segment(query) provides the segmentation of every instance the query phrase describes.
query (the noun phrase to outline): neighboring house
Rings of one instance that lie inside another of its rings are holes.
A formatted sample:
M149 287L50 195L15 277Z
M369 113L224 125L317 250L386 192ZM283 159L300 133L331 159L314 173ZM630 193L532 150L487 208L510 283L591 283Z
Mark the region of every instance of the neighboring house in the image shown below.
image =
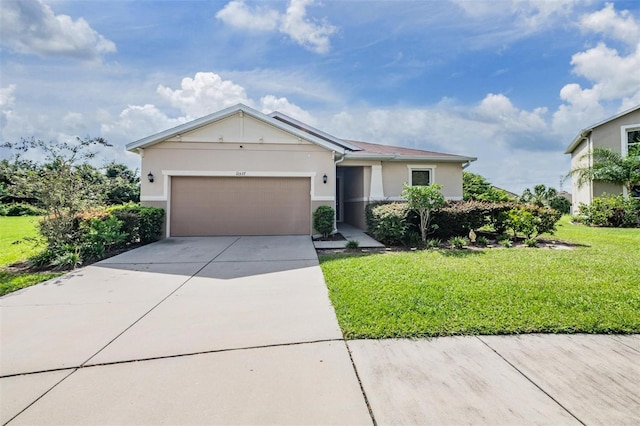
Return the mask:
M166 236L312 234L312 213L320 204L335 207L338 222L343 221L365 229L365 204L379 200L399 200L403 184L441 184L446 199L462 200L462 171L476 158L340 139L277 112L267 115L240 104L128 144L127 149L140 155L142 163L141 204L166 209Z
M640 134L640 104L638 106L581 130L568 147L564 154L571 154L571 169L586 165L585 159L581 159L585 153L592 151L596 147L609 148L623 155L627 155L630 146L636 143ZM577 179L575 176L572 180L572 202L573 212L577 212L580 203L590 204L594 197L600 196L604 193L611 194L627 194L627 190L622 186L599 182L586 183L581 188L577 184Z

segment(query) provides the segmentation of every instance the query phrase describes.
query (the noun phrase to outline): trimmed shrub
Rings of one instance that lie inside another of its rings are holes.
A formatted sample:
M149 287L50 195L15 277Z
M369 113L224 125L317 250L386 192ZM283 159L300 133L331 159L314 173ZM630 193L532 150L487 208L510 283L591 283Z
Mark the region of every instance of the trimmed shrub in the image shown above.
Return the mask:
M621 195L615 196L605 194L601 197L595 197L592 201L591 205L580 204L579 209L579 220L588 225L606 227L640 227L640 200L632 198L626 199Z
M434 233L439 237L464 236L469 234L470 231L479 229L485 226L493 226L496 231L502 234L506 229L506 213L518 204L510 202L496 203L481 201L464 201L462 202L448 202L447 205L434 212L434 216L433 223L439 227Z
M346 244L346 249L355 249L359 248L359 242L356 240L349 240Z
M512 209L508 212L506 223L509 229L513 230L514 237L519 233L523 234L528 240L535 236L545 233L553 234L557 228L555 226L561 217L561 213L553 209L529 204Z
M409 210L407 203L390 203L386 204L379 204L375 205L369 209L367 215L368 229L374 238L386 245L391 245L404 244L409 227L407 217Z
M313 216L313 225L314 229L320 233L326 238L332 232L334 228L335 211L332 207L324 205L326 206L320 206L314 211Z

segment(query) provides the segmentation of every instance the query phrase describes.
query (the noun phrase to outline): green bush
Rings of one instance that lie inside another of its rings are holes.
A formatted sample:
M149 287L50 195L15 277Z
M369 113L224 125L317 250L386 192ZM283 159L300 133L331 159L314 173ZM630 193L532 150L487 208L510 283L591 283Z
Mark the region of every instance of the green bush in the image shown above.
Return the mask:
M555 226L561 217L561 213L553 209L530 204L511 209L507 214L507 218L506 223L507 227L513 231L514 237L519 233L530 239L535 236L545 233L553 234L556 230Z
M350 240L347 242L345 247L348 249L355 249L359 248L359 242L356 240Z
M40 216L44 214L43 210L37 207L24 203L13 203L11 204L6 204L0 205L0 216Z
M102 259L111 251L127 247L132 244L147 243L154 241L161 237L164 220L164 210L152 207L143 207L133 204L129 204L106 209L95 209L73 216L44 217L40 224L40 232L45 238L47 242L47 248L39 255L31 259L33 264L40 267L51 266L58 268L65 268L74 267L84 262Z
M128 236L126 240L127 244L146 243L156 241L163 235L164 215L164 210L160 208L140 206L132 203L111 207L107 210L111 213L119 220L123 222L122 229Z
M127 239L127 235L122 229L122 221L118 220L114 215L110 215L103 219L93 218L86 222L82 223L82 231L83 239L80 252L84 260L97 260L102 259L109 250L123 245Z
M487 237L483 236L478 236L476 240L476 244L481 247L486 247L489 243L489 241Z
M506 230L505 222L507 212L518 204L511 202L502 202L498 203L483 201L471 201L453 202L449 202L443 207L434 212L433 224L437 225L438 229L434 232L438 237L465 236L472 230L476 230L486 226L492 226L497 232L501 233Z
M451 237L448 241L448 244L453 248L457 249L461 249L468 245L469 244L469 240L465 237L457 236L453 236L455 237Z
M579 219L584 223L592 226L611 227L640 227L640 200L632 198L625 199L622 195L614 196L603 194L603 197L595 197L592 201L591 205L580 204L579 209Z
M377 204L372 207L368 215L368 221L369 231L375 239L386 245L390 245L405 244L409 225L407 219L406 221L409 210L407 203L389 203L387 204Z
M314 229L320 233L326 238L334 229L335 211L332 207L324 205L326 206L320 206L314 211L313 216L313 225Z

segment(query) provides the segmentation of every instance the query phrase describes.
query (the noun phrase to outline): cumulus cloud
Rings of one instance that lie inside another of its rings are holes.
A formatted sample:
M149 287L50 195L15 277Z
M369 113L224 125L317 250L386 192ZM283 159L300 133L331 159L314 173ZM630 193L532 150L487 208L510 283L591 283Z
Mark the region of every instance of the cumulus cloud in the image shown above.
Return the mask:
M151 104L139 105L130 105L122 111L116 120L110 120L109 124L102 124L101 131L103 136L116 143L127 143L162 131L240 103L267 113L277 110L309 124L314 124L315 120L309 112L291 102L285 97L277 97L273 95L265 95L256 101L248 96L244 87L229 80L224 80L220 75L210 72L200 72L191 77L183 78L179 88L173 89L163 85L158 85L157 92L161 103L166 103L179 111L179 116L172 117L156 105Z
M536 108L530 111L518 108L504 94L490 94L474 105L459 105L447 99L433 106L405 108L352 109L335 114L326 120L322 128L339 137L477 157L481 160L472 164L470 171L486 176L496 185L516 191L521 191L538 183L557 186L560 175L566 173L568 160L560 154L563 141L559 142L553 137L548 122L545 118L546 108ZM558 155L549 156L549 151L557 152Z
M636 45L640 39L640 27L631 13L627 10L617 12L614 8L613 3L606 3L605 7L601 10L590 14L586 14L581 17L579 23L579 28L584 32L600 33L624 42L632 46Z
M311 51L322 54L330 51L330 36L336 32L337 28L325 20L319 21L307 17L307 7L315 5L314 0L290 0L284 13L264 6L249 7L243 0L233 0L217 13L216 17L226 24L242 30L279 32L287 36L298 44Z
M193 78L189 77L183 78L179 89L173 89L160 85L157 90L158 94L164 99L168 101L172 106L178 108L191 119L197 118L239 103L253 104L248 98L245 89L229 80L224 80L217 74L209 72L197 72Z
M300 107L292 103L285 97L278 98L272 95L266 95L260 99L260 110L264 113L268 114L274 111L277 111L295 118L307 124L314 125L316 122L315 118L307 111Z
M591 87L583 87L576 83L570 83L561 88L560 95L563 103L553 115L553 126L558 134L577 133L580 129L597 122L613 114L630 108L640 103L640 29L640 25L628 11L615 11L613 4L607 3L602 10L583 15L580 19L581 30L598 34L605 38L621 41L628 44L629 52L622 52L608 46L604 40L599 42L596 46L573 55L571 60L572 72L576 75L584 78L591 83Z
M56 15L51 8L41 0L3 0L0 4L0 40L3 45L16 52L24 54L33 54L43 56L63 56L76 58L84 60L97 60L105 54L115 52L116 48L115 44L94 30L84 19L80 18L74 21L69 15Z
M216 14L216 17L229 25L237 28L258 31L273 31L277 30L280 19L280 13L276 10L261 6L257 6L253 8L249 7L241 0L235 0L230 2Z

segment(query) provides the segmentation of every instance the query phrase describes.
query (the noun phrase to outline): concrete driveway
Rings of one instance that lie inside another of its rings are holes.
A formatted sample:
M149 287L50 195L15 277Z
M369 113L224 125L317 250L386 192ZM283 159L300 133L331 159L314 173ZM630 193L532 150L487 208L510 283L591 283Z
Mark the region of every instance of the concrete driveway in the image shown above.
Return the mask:
M492 424L640 424L640 336L544 335L451 337L434 339L358 340L343 342L313 246L308 237L213 237L168 239L123 254L0 299L0 423L13 425L228 424Z
M282 237L224 237L167 239L120 255L73 272L52 281L13 293L1 299L0 420L12 424L303 424L370 423L371 419L330 301L314 248L309 237L286 236Z

